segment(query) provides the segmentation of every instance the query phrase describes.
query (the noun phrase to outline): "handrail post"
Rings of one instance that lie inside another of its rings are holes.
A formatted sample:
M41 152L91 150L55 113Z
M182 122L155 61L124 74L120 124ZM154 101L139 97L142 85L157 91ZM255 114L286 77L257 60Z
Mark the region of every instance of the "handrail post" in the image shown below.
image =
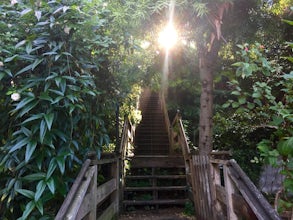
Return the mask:
M228 164L224 164L223 166L224 176L224 182L226 194L227 210L227 218L228 220L232 220L237 219L237 215L235 214L233 206L233 196L234 190L235 192L234 186L230 177L229 176L229 169L227 165Z
M119 170L119 158L116 158L115 163L114 161L111 165L111 176L116 179L116 190L112 193L111 198L111 204L113 201L114 205L114 213L120 214L119 213L119 188L120 183Z

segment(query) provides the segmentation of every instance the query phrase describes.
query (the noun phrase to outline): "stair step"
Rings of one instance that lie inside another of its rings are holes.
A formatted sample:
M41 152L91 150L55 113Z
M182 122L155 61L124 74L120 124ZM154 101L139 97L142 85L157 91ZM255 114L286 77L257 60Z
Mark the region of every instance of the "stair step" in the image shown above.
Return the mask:
M129 179L182 179L186 178L186 175L134 175L132 176L127 176L124 178Z
M131 161L131 167L134 168L140 168L140 167L145 168L158 167L156 168L162 167L160 168L181 167L179 168L185 167L184 161L182 156L173 157L162 155L137 155L134 157L128 159Z
M125 205L181 205L181 204L183 205L190 200L186 199L168 199L166 200L124 200L123 203Z
M187 187L185 186L151 186L147 187L125 187L124 190L127 191L154 191L154 190L158 191L162 191L179 190L187 190Z

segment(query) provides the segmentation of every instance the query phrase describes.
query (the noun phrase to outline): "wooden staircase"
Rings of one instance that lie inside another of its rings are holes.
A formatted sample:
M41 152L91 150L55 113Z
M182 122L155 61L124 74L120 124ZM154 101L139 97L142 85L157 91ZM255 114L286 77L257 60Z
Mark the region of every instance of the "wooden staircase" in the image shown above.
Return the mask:
M148 209L153 209L165 206L184 205L187 201L187 191L185 169L184 160L182 155L170 155L170 146L168 134L168 131L165 124L165 119L160 100L159 95L148 90L145 90L142 95L140 101L140 109L142 112L142 120L136 129L135 138L134 143L135 147L133 156L127 158L130 167L127 171L125 177L125 181L123 193L124 200L123 201L124 208L127 210L135 209L139 206Z

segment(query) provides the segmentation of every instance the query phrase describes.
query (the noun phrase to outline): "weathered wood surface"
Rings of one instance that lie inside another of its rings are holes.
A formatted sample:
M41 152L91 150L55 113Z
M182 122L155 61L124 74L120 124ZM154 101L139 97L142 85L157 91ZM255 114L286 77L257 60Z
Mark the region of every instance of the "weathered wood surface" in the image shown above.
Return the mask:
M252 209L259 220L279 220L280 218L278 214L267 201L262 194L251 181L239 166L234 160L230 160L229 162L230 168L229 166L229 171L231 178L243 197Z
M106 199L110 199L110 204L108 208L104 211L98 219L111 219L113 216L118 215L119 208L119 198L118 200L119 192L118 194L119 184L118 166L119 158L109 159L101 160L101 163L91 162L89 159L85 162L77 178L58 213L55 219L58 220L79 220L83 219L96 220L97 209ZM97 164L105 165L103 164L112 164L111 167L112 171L111 174L112 178L108 181L100 186L97 186ZM96 165L88 166L91 164L95 164ZM103 218L104 215L107 218Z
M87 170L90 165L91 159L90 161L89 159L85 161L77 177L68 194L62 205L57 214L55 218L55 220L63 220L66 212L71 204L71 202L76 195L78 189L82 181Z
M138 168L142 167L143 168L162 167L166 168L179 167L184 167L184 162L183 157L177 156L140 156L142 157L137 156L133 158L129 158L130 161L131 159L131 164L132 168Z
M213 199L211 196L211 188L210 163L209 158L208 156L200 155L193 155L192 159L193 165L193 175L196 177L192 180L194 181L193 188L194 195L195 209L197 219L207 220L212 219L214 219L213 204Z

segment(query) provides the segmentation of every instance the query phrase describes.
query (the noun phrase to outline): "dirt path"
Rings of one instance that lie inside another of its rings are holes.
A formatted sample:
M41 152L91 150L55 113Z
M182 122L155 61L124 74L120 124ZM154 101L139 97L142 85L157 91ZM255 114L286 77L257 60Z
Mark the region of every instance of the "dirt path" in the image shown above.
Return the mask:
M188 216L184 215L183 210L183 209L176 207L172 208L170 208L155 210L138 210L124 213L120 215L119 220L195 220L195 218L193 217Z

